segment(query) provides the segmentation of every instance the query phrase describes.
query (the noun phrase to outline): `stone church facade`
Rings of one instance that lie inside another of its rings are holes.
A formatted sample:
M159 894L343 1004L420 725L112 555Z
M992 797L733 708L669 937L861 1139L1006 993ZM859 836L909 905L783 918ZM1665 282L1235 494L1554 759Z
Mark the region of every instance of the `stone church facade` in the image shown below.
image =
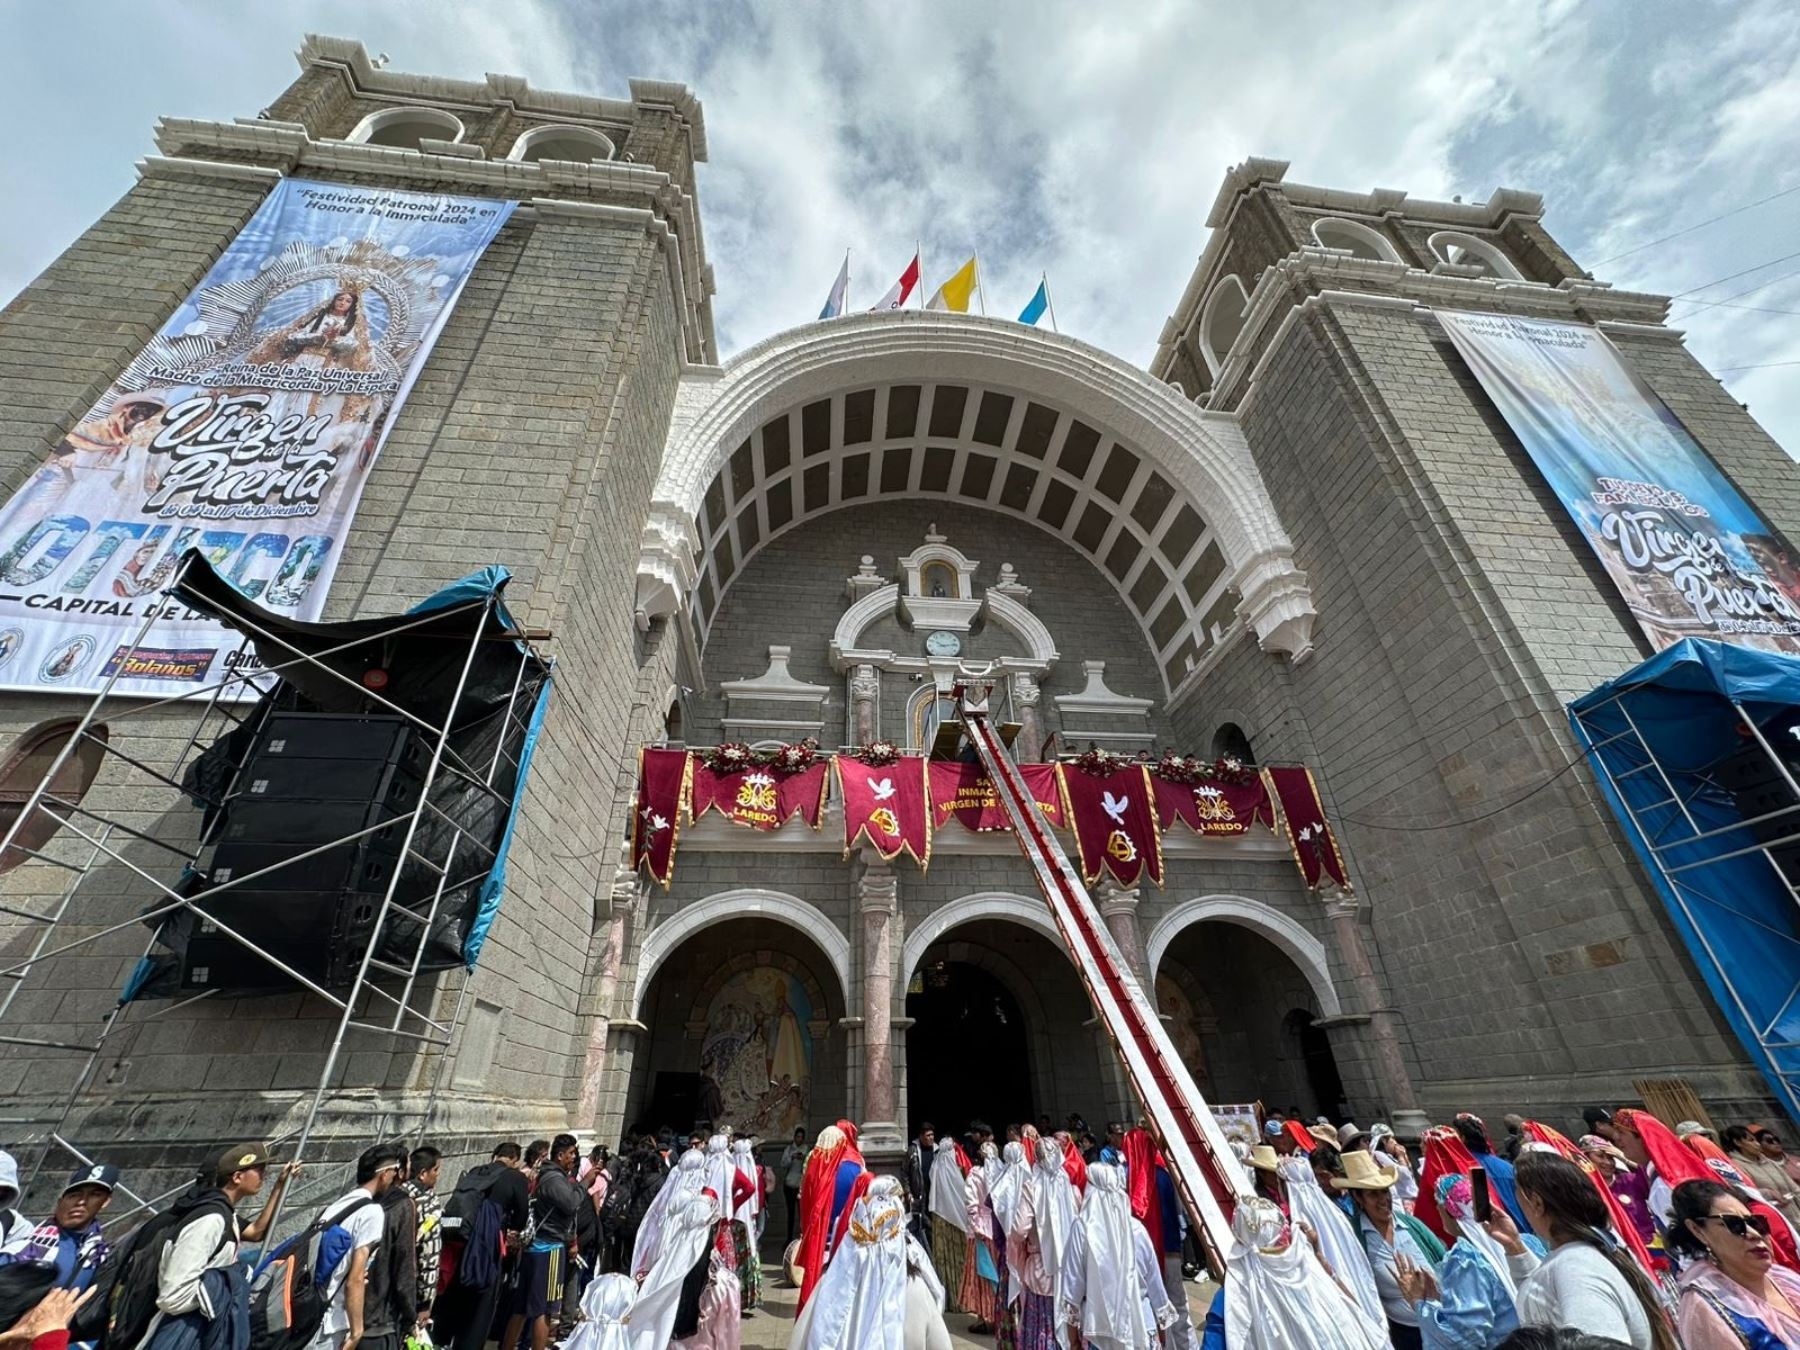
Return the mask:
M809 323L720 361L694 167L707 153L701 105L683 85L633 80L628 100L543 93L512 77L462 82L377 70L358 43L309 37L298 80L257 117L222 123L166 118L131 190L0 314L0 417L10 493L167 316L282 174L520 201L473 276L370 478L327 617L395 613L480 564L507 565L520 620L549 632L559 680L519 828L508 893L447 1057L351 1039L315 1147L338 1154L379 1129L411 1128L438 1084L429 1132L457 1152L575 1125L604 1139L762 1100L754 1126L772 1137L848 1115L890 1150L924 1117L1136 1114L1024 863L1007 835L939 830L928 870L843 852L840 818L758 834L711 817L683 828L672 884L654 887L622 864L640 745L928 742L959 661L989 663L1022 760L1099 744L1312 765L1349 859L1355 891L1309 892L1275 836L1168 837L1165 886L1101 887L1095 901L1210 1098L1416 1125L1458 1109L1525 1112L1567 1126L1587 1102L1635 1100L1645 1081L1676 1082L1727 1114L1772 1110L1771 1096L1713 1006L1577 755L1561 706L1648 653L1591 553L1434 318L1472 308L1597 324L1778 529L1800 536L1800 474L1665 324L1667 301L1590 279L1541 226L1542 200L1510 189L1473 205L1291 185L1280 162L1254 159L1229 171L1207 223L1212 237L1146 371L1067 336L980 317L912 311ZM220 1138L283 1135L311 1097L336 1019L298 992L126 1014L88 1078L70 1052L7 1042L0 1075L16 1139L43 1132L79 1085L63 1136L129 1166L178 1168ZM0 1029L93 1028L109 1011L143 936L120 932L34 970ZM80 713L73 698L0 694L0 741ZM148 756L185 732L171 715L118 730ZM122 894L64 919L71 934L118 924L133 902ZM128 813L132 800L102 771L88 805ZM760 1063L782 1065L790 1090L768 1099ZM0 879L11 896L29 893L28 866Z

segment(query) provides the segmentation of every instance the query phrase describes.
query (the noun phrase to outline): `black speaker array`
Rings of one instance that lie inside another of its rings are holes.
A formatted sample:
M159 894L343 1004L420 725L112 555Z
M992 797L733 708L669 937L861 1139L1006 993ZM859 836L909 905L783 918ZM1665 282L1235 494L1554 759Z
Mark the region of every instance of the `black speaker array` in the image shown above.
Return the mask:
M207 874L212 887L239 880L240 884L196 903L204 914L228 926L289 967L327 988L349 983L361 963L383 897L399 867L409 814L417 807L429 753L413 726L401 717L279 712L271 714L235 781ZM291 984L292 979L202 918L187 943L181 969L181 987L251 989ZM335 842L385 824L348 842Z

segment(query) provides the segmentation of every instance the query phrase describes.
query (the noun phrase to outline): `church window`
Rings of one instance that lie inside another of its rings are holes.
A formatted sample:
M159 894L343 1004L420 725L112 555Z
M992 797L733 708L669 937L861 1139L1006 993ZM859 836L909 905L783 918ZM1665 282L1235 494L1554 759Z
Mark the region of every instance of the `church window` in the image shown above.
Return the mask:
M1400 261L1391 243L1372 227L1359 222L1337 218L1323 218L1313 222L1312 233L1317 243L1326 248L1347 251L1357 258L1373 261Z
M464 135L464 126L457 117L445 110L419 107L401 107L381 110L367 115L345 139L352 143L364 143L413 150L420 150L422 141L427 139L458 143Z
M1480 268L1483 275L1499 279L1521 280L1520 274L1503 252L1487 241L1469 235L1451 231L1441 231L1430 236L1429 245L1435 255L1443 262L1458 266L1472 266Z
M109 735L103 724L90 725L74 752L65 759L46 789L47 796L24 820L10 848L0 858L0 872L11 870L27 860L26 850L39 851L55 836L69 809L46 800L51 796L71 806L80 802L98 774ZM50 768L79 726L73 720L60 720L39 725L21 737L0 769L0 839L13 828Z
M1241 280L1235 275L1230 275L1216 283L1203 306L1200 328L1200 346L1211 372L1216 375L1223 366L1245 324L1249 299Z
M581 163L611 160L616 152L612 141L598 132L587 128L565 125L550 125L531 129L519 137L508 156L510 160L526 162L553 160Z
M948 720L953 722L957 716L956 704L952 698L938 696L934 689L925 689L916 694L909 709L909 726L912 737L912 748L929 751L939 726Z
M1236 722L1226 722L1217 727L1212 740L1212 752L1215 758L1233 757L1247 764L1256 762L1251 741Z

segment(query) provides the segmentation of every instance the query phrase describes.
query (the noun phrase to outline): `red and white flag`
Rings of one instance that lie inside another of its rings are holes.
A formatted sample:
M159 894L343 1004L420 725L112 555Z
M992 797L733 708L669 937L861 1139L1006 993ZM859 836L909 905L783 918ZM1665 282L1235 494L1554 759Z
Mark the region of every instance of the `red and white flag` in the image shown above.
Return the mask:
M885 312L901 308L917 287L920 277L920 258L916 251L914 257L893 286L869 312Z

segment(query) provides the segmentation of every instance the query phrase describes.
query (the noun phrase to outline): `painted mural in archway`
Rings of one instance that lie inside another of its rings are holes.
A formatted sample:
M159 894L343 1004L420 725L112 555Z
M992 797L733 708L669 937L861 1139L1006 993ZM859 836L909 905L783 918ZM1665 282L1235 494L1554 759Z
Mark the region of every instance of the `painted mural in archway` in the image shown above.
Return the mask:
M786 971L766 966L733 974L717 991L708 1006L700 1057L700 1117L766 1138L784 1137L805 1123L811 1094L813 1049L808 1024L814 1013L811 999L802 982Z
M1158 1011L1164 1020L1179 1055L1198 1085L1205 1089L1208 1084L1206 1058L1199 1027L1199 1016L1188 995L1177 980L1170 974L1159 974L1155 981L1155 994Z

